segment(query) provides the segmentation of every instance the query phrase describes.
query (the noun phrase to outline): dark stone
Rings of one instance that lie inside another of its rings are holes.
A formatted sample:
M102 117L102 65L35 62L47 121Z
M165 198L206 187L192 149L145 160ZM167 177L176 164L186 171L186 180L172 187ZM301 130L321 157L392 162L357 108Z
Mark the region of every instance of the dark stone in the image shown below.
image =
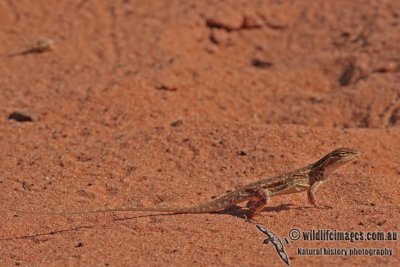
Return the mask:
M265 61L258 59L255 58L251 60L251 64L255 67L257 68L264 69L272 67L274 65L273 63L268 61Z
M29 116L21 113L19 112L12 112L8 117L9 120L14 120L20 122L31 122L33 121L32 117Z

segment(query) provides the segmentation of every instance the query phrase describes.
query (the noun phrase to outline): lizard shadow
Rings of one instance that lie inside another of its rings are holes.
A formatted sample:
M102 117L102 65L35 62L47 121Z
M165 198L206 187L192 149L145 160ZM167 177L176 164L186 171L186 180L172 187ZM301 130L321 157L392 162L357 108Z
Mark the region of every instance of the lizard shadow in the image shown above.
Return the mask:
M273 212L280 212L286 210L290 210L292 205L294 204L287 203L289 204L283 204L276 206L269 206L265 207L262 211Z
M226 214L242 218L251 214L250 213L249 209L235 205L233 206L220 211L210 212L213 214ZM280 212L284 210L289 210L291 205L293 204L280 204L282 205L274 206L270 206L263 208L261 212Z
M218 211L209 212L209 214L220 214L229 215L243 219L244 218L248 217L250 215L249 210L249 209L236 205L232 206L222 210ZM183 215L188 213L159 213L157 214L151 214L128 217L118 218L113 219L113 221L121 221L139 218L153 217L164 216L170 216ZM276 206L272 207L272 206L266 207L261 211L263 212L280 212L282 211L292 209L289 207L294 205L292 204L283 204Z

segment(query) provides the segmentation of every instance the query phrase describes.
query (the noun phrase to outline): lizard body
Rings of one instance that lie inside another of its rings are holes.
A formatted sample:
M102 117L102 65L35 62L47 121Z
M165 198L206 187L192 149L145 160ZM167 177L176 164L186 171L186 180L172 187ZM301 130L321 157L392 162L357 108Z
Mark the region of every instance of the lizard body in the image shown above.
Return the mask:
M87 211L52 213L50 214L72 214L121 211L139 211L162 212L171 212L176 214L189 213L207 213L223 209L248 200L247 206L250 210L250 218L257 216L267 203L271 197L307 191L308 200L313 206L317 207L315 192L320 185L325 181L330 173L342 165L352 160L360 154L356 150L348 148L339 148L329 153L314 163L307 165L307 166L285 174L260 180L249 184L207 203L189 207L139 207L117 208L99 209Z

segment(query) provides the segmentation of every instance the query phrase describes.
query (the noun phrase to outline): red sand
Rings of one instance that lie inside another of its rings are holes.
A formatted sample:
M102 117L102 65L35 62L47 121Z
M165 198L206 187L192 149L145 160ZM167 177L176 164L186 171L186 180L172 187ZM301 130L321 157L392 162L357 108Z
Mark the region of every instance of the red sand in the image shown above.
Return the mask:
M0 187L0 266L44 266L69 265L114 266L161 266L184 265L207 266L284 266L272 245L261 245L265 236L236 213L190 215L154 216L150 213L121 213L68 215L18 214L13 209L36 211L70 211L109 207L148 206L160 205L187 206L205 202L252 181L290 171L314 161L334 148L345 146L358 149L362 154L355 162L339 169L317 193L318 201L332 209L310 208L305 193L273 198L259 222L280 237L287 237L290 229L328 229L344 231L399 231L400 145L400 1L192 1L105 1L81 0L77 1L0 1ZM398 241L323 242L298 240L286 247L292 266L378 266L400 266ZM393 248L395 256L299 256L298 248L322 248ZM54 50L39 53L26 53L43 36L55 41ZM18 122L7 117L14 112L20 112L34 121Z

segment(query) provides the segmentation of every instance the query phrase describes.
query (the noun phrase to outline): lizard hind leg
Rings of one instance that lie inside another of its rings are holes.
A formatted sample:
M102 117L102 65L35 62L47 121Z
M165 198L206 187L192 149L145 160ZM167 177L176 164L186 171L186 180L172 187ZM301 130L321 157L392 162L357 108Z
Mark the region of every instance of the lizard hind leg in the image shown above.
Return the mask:
M246 208L250 209L259 201L255 200L249 200L246 204Z
M249 219L253 219L255 217L260 215L261 210L265 207L268 202L270 198L269 193L269 191L262 189L260 189L256 191L254 195L255 200L251 200L247 205L249 208L250 212L248 217Z

